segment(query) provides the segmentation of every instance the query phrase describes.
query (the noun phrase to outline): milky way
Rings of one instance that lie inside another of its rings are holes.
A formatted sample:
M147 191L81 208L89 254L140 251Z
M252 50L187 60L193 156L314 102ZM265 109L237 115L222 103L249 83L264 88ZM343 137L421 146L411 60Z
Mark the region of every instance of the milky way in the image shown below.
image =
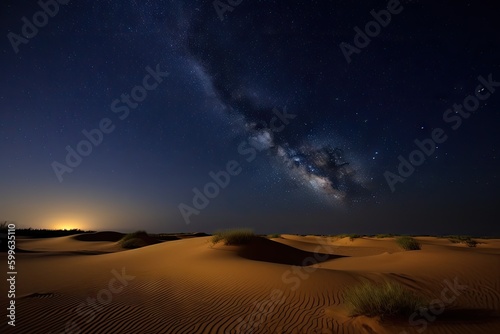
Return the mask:
M316 71L311 62L302 62L308 55L308 50L295 50L302 45L310 45L308 36L291 37L287 31L298 29L280 20L274 15L262 17L262 12L254 12L248 8L244 16L238 18L239 25L231 25L231 30L217 19L216 13L207 5L201 11L196 5L184 6L174 3L167 9L156 4L136 3L126 10L111 1L94 5L92 25L101 31L104 11L130 14L132 9L137 13L125 22L104 28L122 36L126 31L157 36L155 43L166 48L173 48L185 56L184 66L196 77L208 100L234 122L235 131L250 139L249 142L259 150L267 149L273 157L273 168L288 175L290 179L305 190L310 190L324 199L328 204L342 205L371 197L366 178L371 169L360 159L352 160L353 148L348 139L338 140L339 135L331 133L318 133L318 118L322 120L322 126L330 126L333 120L324 120L323 113L307 96L321 89L322 75L310 76ZM272 131L268 124L275 108L281 109L286 108L298 116L285 130L278 133ZM298 21L304 20L300 8L292 6L288 9L288 14L294 15ZM246 34L252 35L251 43L240 38ZM291 51L298 56L295 61L290 58ZM257 19L261 20L260 26L251 23ZM319 34L323 28L319 26L314 29Z
M268 149L274 158L275 167L285 172L293 181L323 198L328 203L334 205L343 205L371 197L371 192L368 188L367 178L361 177L360 174L366 175L368 167L349 160L349 152L345 152L333 138L328 138L320 143L311 120L314 116L306 104L302 108L294 106L294 99L300 99L301 93L290 93L290 83L277 83L269 93L255 93L265 91L265 87L273 86L272 77L280 75L279 68L272 66L284 59L289 51L288 38L276 38L272 48L275 59L264 57L268 43L261 34L255 34L256 40L252 43L250 52L264 58L257 64L247 63L243 60L248 46L237 38L247 27L234 28L230 31L210 30L205 29L206 20L195 20L191 24L187 49L197 71L202 71L199 76L205 87L209 86L210 90L224 107L225 111L232 115L236 114L243 118L241 126L252 145L259 150ZM270 129L268 123L274 108L287 108L298 115L289 128L277 133ZM270 23L269 29L282 30L281 23ZM298 89L304 90L311 89L299 83ZM273 105L271 100L278 104L285 103L285 105ZM285 102L281 96L286 96ZM197 24L203 22L203 26Z

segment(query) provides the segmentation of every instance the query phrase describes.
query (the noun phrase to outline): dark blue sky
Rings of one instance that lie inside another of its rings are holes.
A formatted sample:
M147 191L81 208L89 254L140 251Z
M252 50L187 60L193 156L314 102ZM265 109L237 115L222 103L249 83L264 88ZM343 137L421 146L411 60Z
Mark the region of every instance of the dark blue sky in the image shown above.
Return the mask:
M164 231L208 231L241 225L263 232L325 233L358 232L500 234L498 222L499 121L500 91L494 84L500 80L499 7L488 1L433 3L421 1L401 1L391 21L346 61L340 43L356 47L354 27L364 28L374 18L369 12L387 9L388 1L244 1L219 15L212 1L75 1L48 7L54 16L41 23L36 36L23 36L23 25L44 19L39 3L26 1L3 1L0 13L2 29L0 111L0 219L15 220L21 225L36 227ZM416 152L415 140L426 141L437 127L448 137L427 156ZM399 156L418 164L420 156L426 159L403 183L398 171ZM81 140L89 141L80 145L81 161L72 168L67 161L67 147L77 151ZM480 103L470 117L466 109L447 112L470 95L469 103ZM232 163L233 175L222 173L217 187L209 173L224 170ZM94 134L95 146L82 134L83 130ZM194 198L197 191L208 192L208 198ZM100 125L110 133L97 134ZM390 173L395 192L387 182ZM479 75L491 84L480 82Z

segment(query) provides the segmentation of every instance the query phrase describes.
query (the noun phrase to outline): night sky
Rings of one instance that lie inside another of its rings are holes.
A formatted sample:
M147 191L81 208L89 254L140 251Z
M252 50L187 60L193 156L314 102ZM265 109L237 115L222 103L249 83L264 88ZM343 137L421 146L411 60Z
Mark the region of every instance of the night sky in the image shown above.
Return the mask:
M499 5L492 1L351 1L227 0L217 1L65 1L42 0L49 15L36 13L44 8L36 1L1 1L1 15L0 164L0 220L15 220L19 226L129 231L143 228L151 232L211 231L232 227L250 227L260 233L280 232L329 234L338 232L500 235L499 215L500 34Z

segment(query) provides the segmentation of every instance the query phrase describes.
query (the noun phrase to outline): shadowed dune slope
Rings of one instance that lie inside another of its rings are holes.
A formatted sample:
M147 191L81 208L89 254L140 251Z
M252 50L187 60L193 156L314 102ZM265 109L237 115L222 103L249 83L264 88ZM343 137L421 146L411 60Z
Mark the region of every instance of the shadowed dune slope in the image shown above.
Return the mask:
M237 254L243 258L260 261L293 265L310 265L339 257L331 254L315 253L306 251L299 249L261 237L251 239L253 240L249 243L238 247Z

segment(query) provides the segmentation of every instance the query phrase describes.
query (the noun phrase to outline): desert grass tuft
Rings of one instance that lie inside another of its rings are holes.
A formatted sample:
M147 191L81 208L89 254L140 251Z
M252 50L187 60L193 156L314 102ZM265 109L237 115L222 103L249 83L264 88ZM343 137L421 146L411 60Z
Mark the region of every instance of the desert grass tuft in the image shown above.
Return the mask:
M354 239L361 238L361 235L353 233L349 234L339 234L333 237L340 239L348 237L352 242Z
M390 238L395 236L392 234L378 234L374 236L376 237L374 238Z
M448 240L453 243L462 243L468 246L469 247L476 247L476 246L479 242L473 239L471 238L473 237L462 235L449 235L451 236L447 236Z
M479 242L475 240L471 239L470 240L466 240L465 243L468 247L476 247Z
M224 241L224 245L238 245L245 244L251 241L255 236L253 230L249 229L230 229L232 230L218 231L213 235L211 240L213 244L217 244L219 242Z
M142 230L140 230L135 232L127 234L120 239L120 243L123 248L129 249L133 249L143 247L147 245L147 243L144 239L149 237L146 231Z
M415 239L411 237L407 236L402 236L404 237L398 237L396 240L397 244L402 248L408 251L411 250L420 250L421 248L421 246L419 242Z
M345 298L351 316L365 315L370 317L377 316L407 316L412 314L415 310L424 305L428 304L425 298L420 296L396 283L387 281L384 283L378 284L367 282L361 284L350 288L346 291Z

